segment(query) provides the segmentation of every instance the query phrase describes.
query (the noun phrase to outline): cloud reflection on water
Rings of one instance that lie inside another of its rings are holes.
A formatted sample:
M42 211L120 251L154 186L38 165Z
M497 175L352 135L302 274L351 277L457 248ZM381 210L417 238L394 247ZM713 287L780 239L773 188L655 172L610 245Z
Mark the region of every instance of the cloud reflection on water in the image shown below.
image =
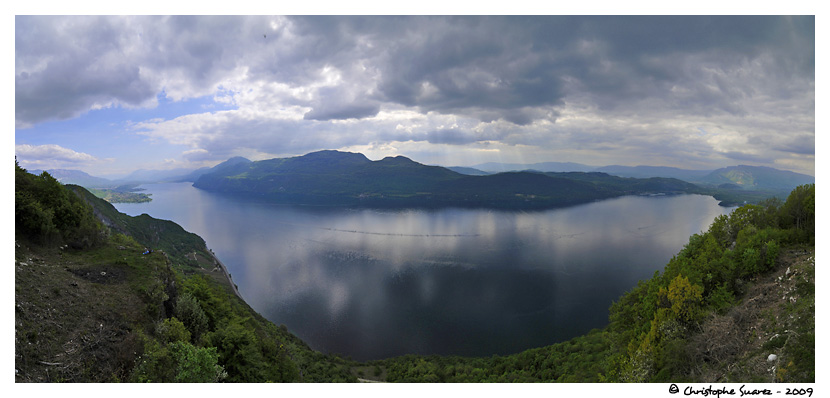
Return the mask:
M360 360L410 353L476 355L504 354L556 342L604 325L611 302L641 279L649 277L683 247L690 235L706 229L715 217L726 212L713 198L693 195L654 198L625 197L568 208L536 212L512 212L464 209L382 211L367 209L328 209L276 206L247 202L204 192L186 185L148 186L155 199L140 210L160 218L170 218L203 237L229 268L242 294L253 308L277 324L283 324L317 350L346 354Z

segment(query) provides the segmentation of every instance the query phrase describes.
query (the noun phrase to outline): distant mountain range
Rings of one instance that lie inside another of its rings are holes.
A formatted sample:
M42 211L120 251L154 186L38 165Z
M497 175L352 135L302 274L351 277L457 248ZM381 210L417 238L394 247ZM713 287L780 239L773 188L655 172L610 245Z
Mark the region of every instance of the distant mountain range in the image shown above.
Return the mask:
M646 179L628 179L601 173L576 173L510 172L487 175L465 175L444 167L423 165L401 156L372 161L358 153L331 151L320 151L297 157L217 165L214 172L202 174L193 186L210 191L237 194L262 198L277 203L317 205L416 206L421 207L444 206L511 208L542 208L564 206L630 194L676 193L703 193L698 186L675 179L658 178Z
M49 169L51 170L46 170L50 175L63 184L73 184L86 187L97 188L109 187L114 185L113 181L104 178L92 176L80 170L62 169ZM32 174L39 175L45 170L36 169L29 170L27 171Z
M584 172L595 171L596 167L570 162L547 162L528 164L504 163L489 162L471 166L470 168L491 173L534 170L544 172Z
M251 161L242 157L234 157L214 167L205 167L194 170L181 168L166 170L151 170L139 169L122 178L110 179L92 176L80 170L62 169L50 169L46 171L61 183L78 185L88 188L112 189L124 186L135 186L147 183L172 182L193 182L203 174L220 170L225 167L242 163L250 163ZM37 169L27 170L33 174L40 174L45 170Z
M546 162L529 164L487 163L469 167L451 167L449 168L463 174L472 175L480 175L491 174L495 172L514 171L571 172L599 172L621 177L636 178L650 178L655 177L674 178L699 185L750 190L791 190L797 186L815 182L815 177L768 167L740 165L713 170L691 170L672 167L650 166L623 166L617 165L597 167L571 163Z
M113 180L92 176L80 170L53 169L47 171L62 183L126 191L141 183L194 181L194 186L210 191L249 194L284 203L402 205L472 205L508 207L522 201L522 207L548 207L576 203L628 194L644 194L656 192L681 192L710 194L730 205L757 201L765 197L785 195L797 186L816 182L812 176L766 167L738 165L714 170L690 170L671 167L641 166L610 166L596 167L567 162L550 162L527 164L485 163L470 167L446 167L424 165L401 156L372 161L361 154L335 151L319 151L302 156L255 161L240 157L234 157L211 168L166 170L138 170L121 179ZM38 175L42 170L30 170Z
M651 166L625 166L613 165L596 168L592 171L602 172L623 177L639 178L660 177L675 178L690 182L694 182L713 172L710 170L690 170L671 167Z

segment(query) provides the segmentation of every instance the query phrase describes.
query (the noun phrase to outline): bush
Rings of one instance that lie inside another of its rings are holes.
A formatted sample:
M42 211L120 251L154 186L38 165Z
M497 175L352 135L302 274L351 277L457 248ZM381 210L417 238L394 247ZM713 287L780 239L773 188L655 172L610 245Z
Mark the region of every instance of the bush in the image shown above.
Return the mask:
M219 363L225 368L229 375L228 380L232 382L260 382L265 381L264 366L264 359L258 345L258 341L254 333L237 322L233 322L227 326L216 331L208 334L207 339L208 345L216 347L219 355Z
M191 335L194 342L199 341L200 337L208 330L208 319L197 299L190 294L186 292L178 296L176 303L174 312L176 316Z
M703 288L697 285L691 284L688 278L678 275L669 285L667 294L668 298L671 303L671 310L674 315L680 322L688 324L697 321L702 314L700 306L702 299Z
M218 363L218 356L216 347L202 348L198 348L187 342L177 341L170 344L170 351L176 366L176 372L174 377L174 381L180 383L209 383L216 382L228 376L224 370Z
M735 298L731 290L725 282L713 290L708 299L709 305L717 312L723 314L727 310L732 307Z
M106 228L97 221L90 206L46 172L38 176L29 173L15 163L15 231L42 244L58 244L67 243L75 248L88 248L102 243L106 235Z
M218 363L218 356L216 348L212 347L206 348L198 348L187 342L177 341L167 344L162 344L155 340L145 337L144 352L139 358L138 363L133 372L132 380L138 382L183 382L187 383L200 382L216 382L226 377L224 370Z
M161 342L190 342L191 334L182 322L174 317L163 319L163 321L156 324L156 335Z

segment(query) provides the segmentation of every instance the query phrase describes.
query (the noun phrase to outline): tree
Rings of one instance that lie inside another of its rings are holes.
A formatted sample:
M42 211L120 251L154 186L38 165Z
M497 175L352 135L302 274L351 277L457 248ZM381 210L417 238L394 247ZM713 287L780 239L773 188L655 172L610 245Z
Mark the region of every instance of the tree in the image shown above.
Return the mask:
M198 348L189 343L177 341L169 345L171 354L176 364L176 373L174 379L175 382L184 383L209 383L218 381L227 376L222 366L218 365L218 355L216 347Z
M106 229L95 217L90 206L46 172L36 176L27 172L16 163L15 168L15 232L45 244L58 244L67 243L76 248L88 248L103 242L106 235Z
M174 317L164 319L162 322L157 323L156 328L156 335L162 342L176 342L178 341L189 342L191 338L191 334L187 329L184 324Z
M783 215L789 225L794 225L799 230L803 230L814 231L815 219L815 184L797 186L790 194L782 207Z
M247 329L237 320L222 328L209 334L207 339L210 345L216 348L219 355L219 362L229 374L228 380L232 382L260 382L265 381L264 366L264 359L260 350L257 337L252 331Z
M208 318L201 306L198 300L189 293L185 292L178 296L174 312L177 318L180 319L189 332L194 342L198 342L202 334L208 330L209 323Z
M700 305L702 301L703 288L697 285L691 284L688 278L678 275L669 285L667 296L671 304L671 310L675 317L680 321L688 324L697 320L701 313Z

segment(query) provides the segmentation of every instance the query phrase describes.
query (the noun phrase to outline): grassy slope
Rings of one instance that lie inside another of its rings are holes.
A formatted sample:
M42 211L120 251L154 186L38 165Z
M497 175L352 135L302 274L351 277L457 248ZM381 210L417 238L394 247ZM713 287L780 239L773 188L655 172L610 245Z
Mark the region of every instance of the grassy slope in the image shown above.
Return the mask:
M15 365L18 382L79 382L84 381L101 382L127 379L136 359L135 353L141 351L138 333L145 331L153 322L145 307L160 304L151 292L165 289L160 284L169 274L165 258L159 253L147 256L141 255L141 247L130 246L120 251L117 244L111 242L102 247L89 250L64 250L37 246L25 241L17 241L15 253Z

